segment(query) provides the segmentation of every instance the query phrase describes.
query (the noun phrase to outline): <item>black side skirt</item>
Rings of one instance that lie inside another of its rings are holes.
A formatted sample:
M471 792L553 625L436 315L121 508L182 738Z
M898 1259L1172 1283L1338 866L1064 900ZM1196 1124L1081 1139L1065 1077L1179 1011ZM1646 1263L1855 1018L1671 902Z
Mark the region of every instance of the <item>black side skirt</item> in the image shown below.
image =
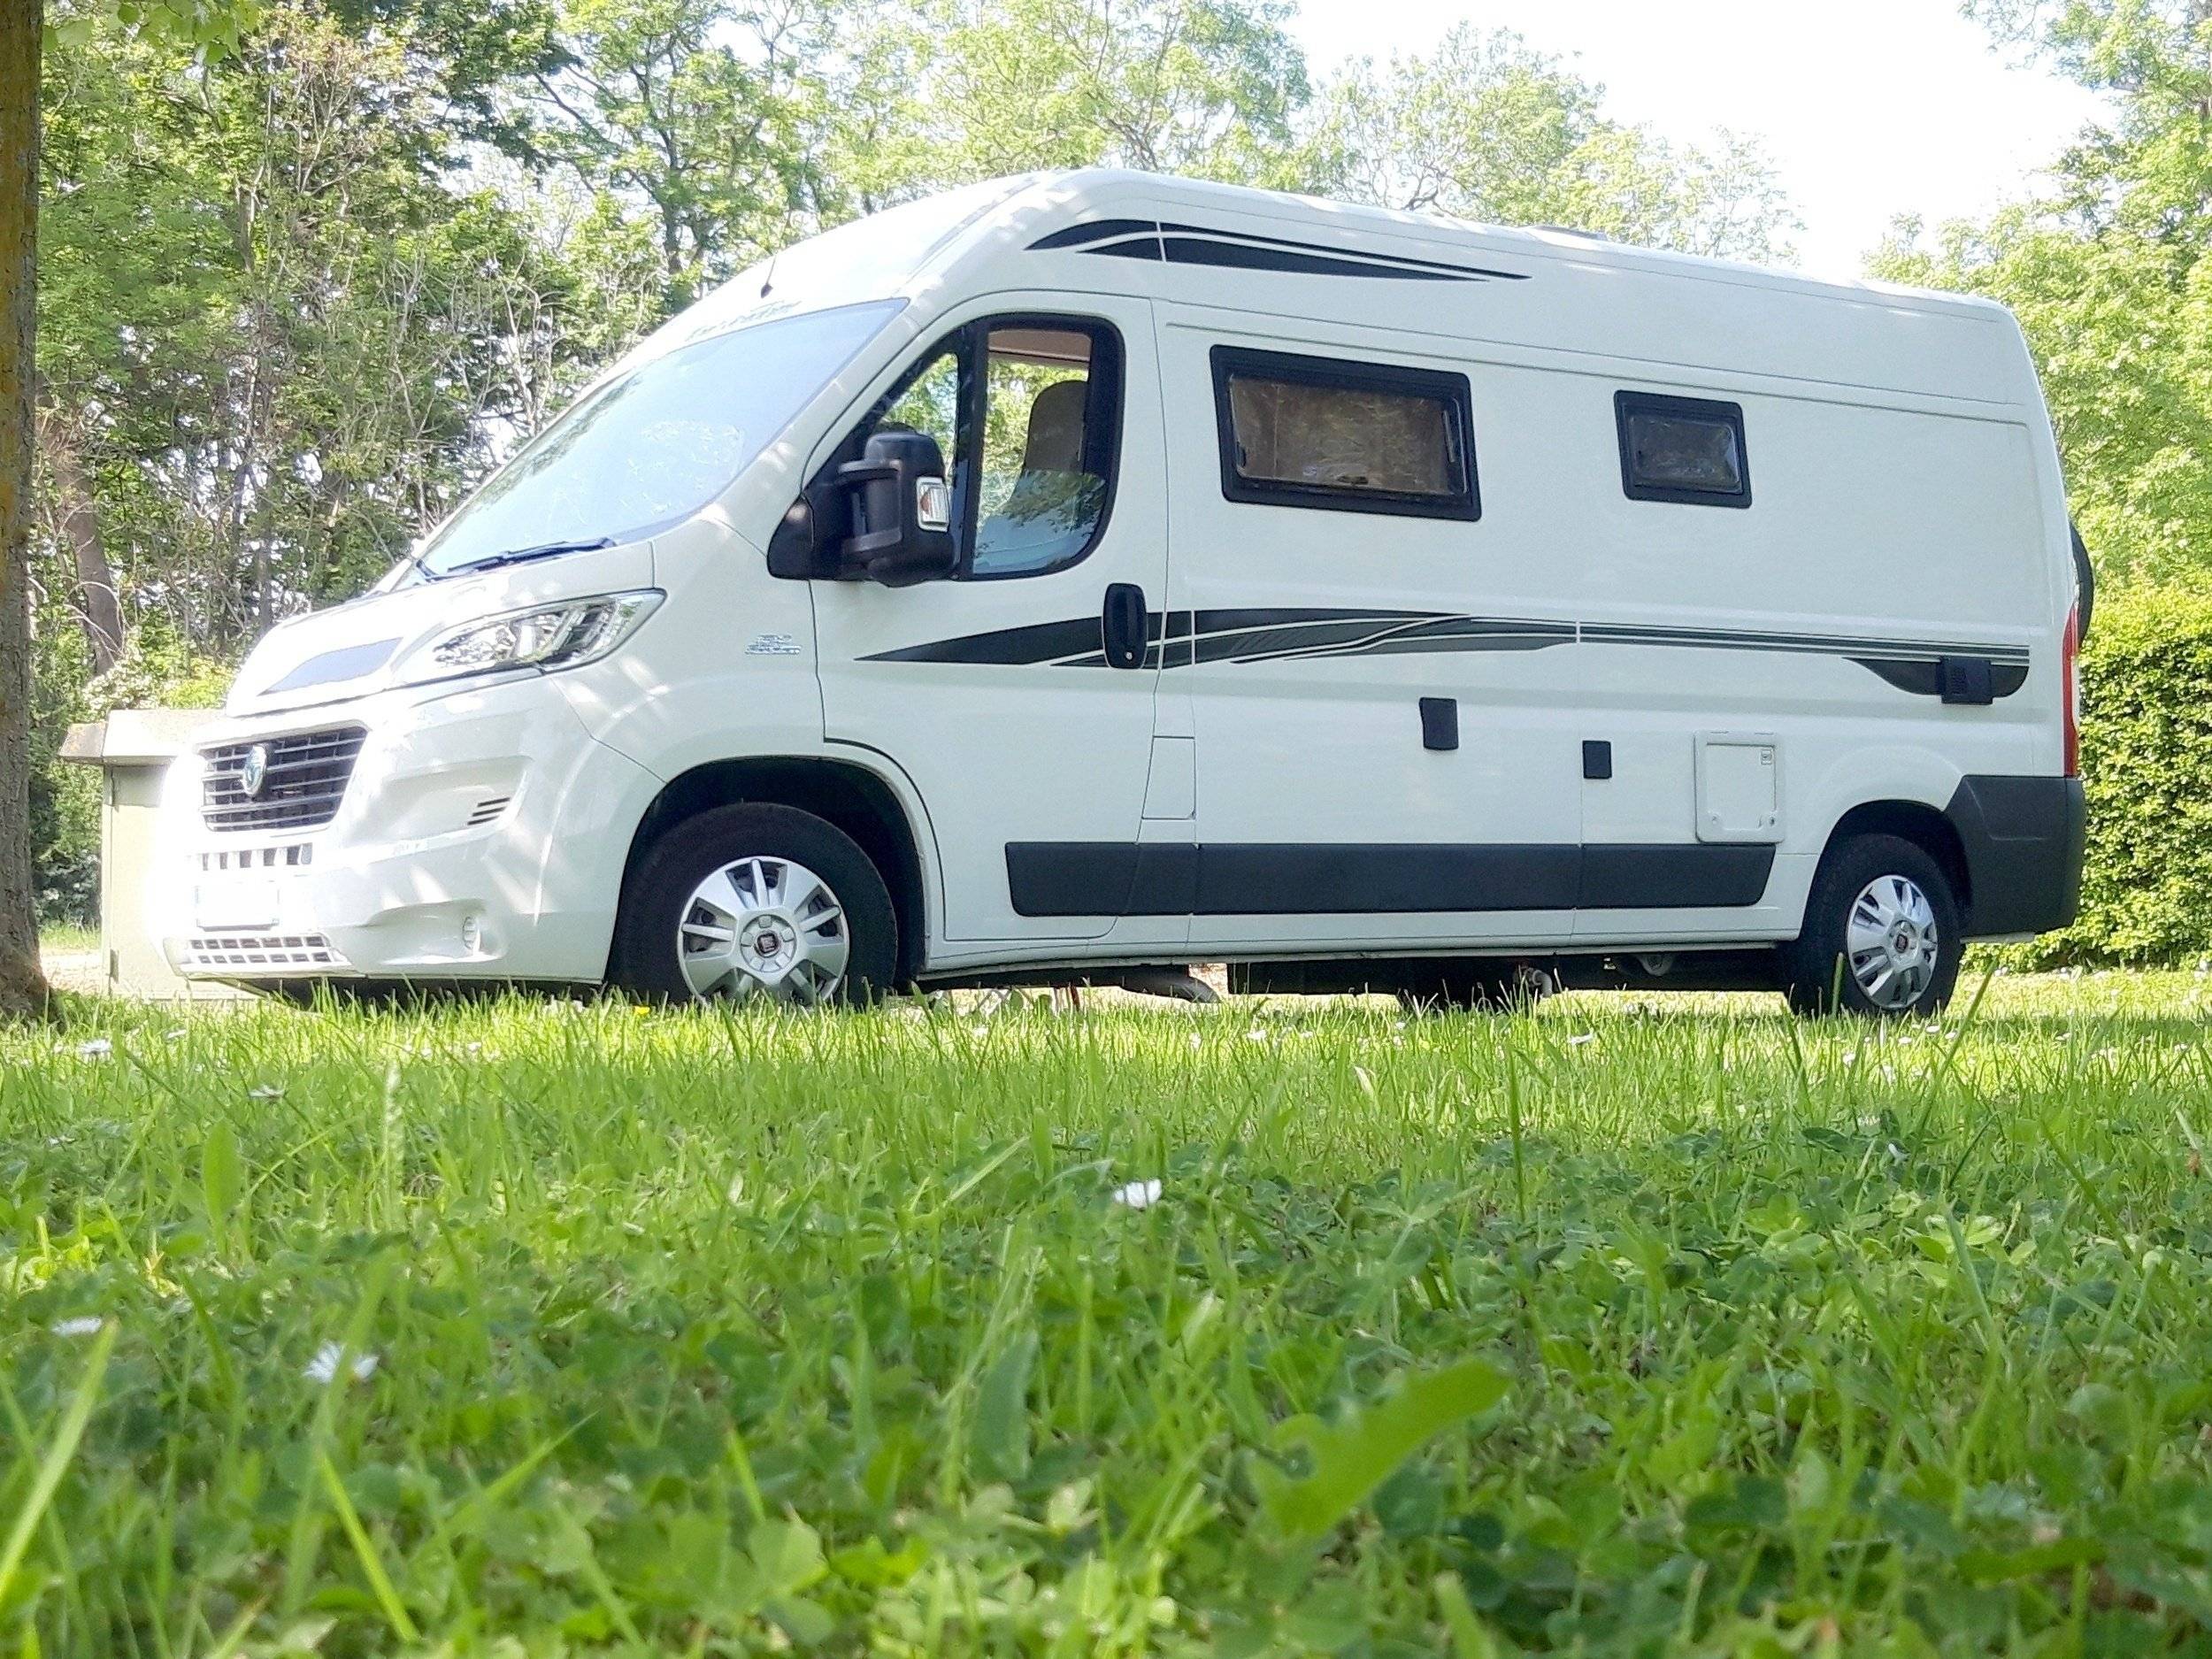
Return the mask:
M1019 842L1005 847L1011 902L1025 917L1480 912L1751 906L1763 898L1776 852L1768 845L1310 844L1147 845L1101 842Z

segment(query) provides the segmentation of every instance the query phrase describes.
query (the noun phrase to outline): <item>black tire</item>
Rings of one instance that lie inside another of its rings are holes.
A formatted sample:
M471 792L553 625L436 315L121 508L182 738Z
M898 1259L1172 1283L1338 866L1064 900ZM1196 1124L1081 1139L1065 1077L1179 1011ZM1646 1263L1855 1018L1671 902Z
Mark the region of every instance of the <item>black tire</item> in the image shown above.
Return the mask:
M1396 995L1408 1013L1505 1011L1532 1005L1559 988L1551 973L1532 964L1491 959L1474 959L1416 966Z
M682 1002L696 1000L679 956L678 930L693 895L713 872L744 858L790 860L814 872L834 895L849 950L842 979L831 1001L865 1006L895 988L898 924L884 878L861 847L834 826L805 811L777 804L741 803L711 810L674 826L658 839L635 870L623 897L611 956L609 979L615 987L646 1001Z
M1954 993L1962 955L1962 918L1954 885L1939 863L1918 845L1892 834L1853 836L1831 847L1818 868L1809 895L1803 929L1798 940L1782 948L1786 995L1795 1011L1810 1016L1842 1011L1864 1018L1928 1018L1940 1011ZM1935 936L1927 979L1909 1000L1892 1004L1876 1000L1848 963L1847 935L1855 908L1876 882L1900 877L1919 890L1932 918Z

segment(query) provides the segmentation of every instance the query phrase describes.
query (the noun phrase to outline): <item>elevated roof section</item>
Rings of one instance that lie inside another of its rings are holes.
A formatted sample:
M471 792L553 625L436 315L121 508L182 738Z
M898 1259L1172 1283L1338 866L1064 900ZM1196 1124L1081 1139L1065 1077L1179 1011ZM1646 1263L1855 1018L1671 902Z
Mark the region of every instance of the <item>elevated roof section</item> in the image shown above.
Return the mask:
M2041 408L2032 365L2010 313L1989 299L1863 281L1847 282L1619 243L1566 230L1508 228L1154 174L1102 169L1025 176L992 200L980 185L963 202L962 227L918 265L911 288L1110 287L1209 308L1366 325L1591 357L1594 373L1648 362L1658 380L1765 379L1950 400L2008 411Z

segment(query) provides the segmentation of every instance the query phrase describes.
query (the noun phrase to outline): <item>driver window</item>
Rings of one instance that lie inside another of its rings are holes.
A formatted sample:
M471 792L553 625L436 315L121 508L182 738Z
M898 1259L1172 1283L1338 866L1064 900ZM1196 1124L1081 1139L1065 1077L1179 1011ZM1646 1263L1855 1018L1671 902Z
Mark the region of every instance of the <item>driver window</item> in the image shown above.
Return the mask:
M984 357L984 426L976 528L969 572L981 577L1031 574L1071 563L1087 551L1102 519L1107 499L1111 434L1094 434L1093 424L1116 424L1103 375L1096 373L1097 338L1090 329L1038 325L995 326L987 337Z
M935 440L949 468L954 465L957 449L959 372L959 356L949 346L923 365L871 425L871 431L903 428L925 434Z
M953 488L953 518L964 578L991 579L1041 574L1079 561L1099 537L1109 506L1121 419L1119 338L1106 325L1067 319L996 319L967 326L943 339L877 407L841 452L855 457L870 433L901 427L929 434L939 444Z

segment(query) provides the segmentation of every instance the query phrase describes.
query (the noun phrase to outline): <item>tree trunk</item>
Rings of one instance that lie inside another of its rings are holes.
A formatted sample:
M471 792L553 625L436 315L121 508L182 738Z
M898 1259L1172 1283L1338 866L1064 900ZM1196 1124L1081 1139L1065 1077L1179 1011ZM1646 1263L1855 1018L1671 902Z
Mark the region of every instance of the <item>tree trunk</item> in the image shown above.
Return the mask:
M124 629L117 586L100 530L96 503L76 444L76 431L56 415L47 422L47 454L58 508L59 526L73 555L79 596L79 614L90 649L95 674L104 674L117 664L124 643Z
M48 995L39 958L29 831L30 746L29 533L33 456L33 388L35 308L35 225L38 194L40 67L42 19L40 0L0 0L0 1014L20 1015L43 1011Z

